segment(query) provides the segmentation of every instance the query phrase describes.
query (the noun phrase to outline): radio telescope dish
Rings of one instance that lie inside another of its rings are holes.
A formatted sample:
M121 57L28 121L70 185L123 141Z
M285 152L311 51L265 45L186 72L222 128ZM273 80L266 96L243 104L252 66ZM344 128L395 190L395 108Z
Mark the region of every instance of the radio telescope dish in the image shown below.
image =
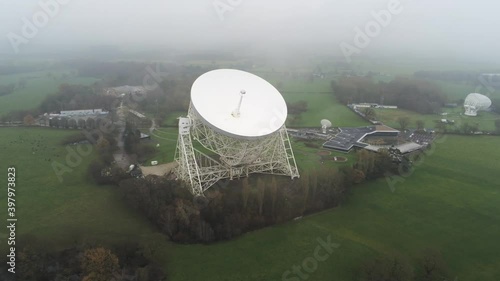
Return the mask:
M326 134L326 131L328 127L329 129L332 125L331 121L330 121L326 119L322 119L320 123L322 127L322 130L323 134Z
M252 173L263 173L289 176L293 179L299 175L291 145L285 125L287 114L287 105L278 90L265 80L253 74L239 70L227 69L220 69L207 72L196 79L191 88L191 101L188 112L188 117L179 117L179 134L175 159L178 165L174 171L178 179L182 180L190 186L193 194L200 195L219 180L226 178L232 179L247 176ZM210 151L210 156L195 148L194 142L204 147L206 151Z
M238 138L256 138L268 135L278 130L284 125L287 115L287 107L285 101L277 89L265 80L253 74L239 70L227 69L220 69L208 72L200 76L193 84L191 90L191 99L192 109L202 122L221 134Z
M466 98L464 102L465 115L470 116L477 116L477 112L481 110L485 110L489 108L490 107L492 103L490 99L486 96L478 93L470 93Z

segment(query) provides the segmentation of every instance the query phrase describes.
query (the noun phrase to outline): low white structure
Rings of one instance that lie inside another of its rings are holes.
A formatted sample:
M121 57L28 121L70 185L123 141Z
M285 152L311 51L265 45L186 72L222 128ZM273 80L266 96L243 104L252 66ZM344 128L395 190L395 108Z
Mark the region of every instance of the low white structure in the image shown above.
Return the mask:
M123 86L115 87L105 89L104 94L119 97L119 96L123 96L129 94L145 94L147 93L147 89L145 87L141 86L132 86L127 85Z
M386 145L369 145L363 148L374 152L378 152L381 149L387 149L391 147L398 149L403 154L410 153L417 150L424 148L426 146L418 144L414 142L410 142L406 143L394 146Z
M352 104L352 105L354 109L359 108L368 108L372 107L374 108L379 105L375 103L362 103L358 104Z
M128 111L137 117L143 119L147 117L145 115L134 110L130 110Z
M357 104L351 104L351 105L353 109L362 108L372 108L389 109L398 109L398 106L392 105L381 105L374 103L361 103Z
M82 110L71 110L61 111L60 114L55 113L57 114L51 113L47 115L50 117L77 117L92 116L105 115L109 114L109 112L102 109L84 109Z
M492 103L490 99L486 96L478 93L470 93L466 98L464 102L465 115L468 116L477 116L477 112L479 111L488 109L491 105Z

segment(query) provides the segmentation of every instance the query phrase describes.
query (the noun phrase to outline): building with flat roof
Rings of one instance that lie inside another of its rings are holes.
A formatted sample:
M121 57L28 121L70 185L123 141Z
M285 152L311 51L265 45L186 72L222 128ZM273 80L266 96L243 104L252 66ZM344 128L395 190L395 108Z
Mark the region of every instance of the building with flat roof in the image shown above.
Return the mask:
M368 136L378 136L389 137L391 136L396 137L399 135L399 131L385 125L374 125L376 126L371 126L352 128L339 128L340 132L332 138L327 141L323 144L323 147L326 148L338 150L344 152L348 152L354 147L359 147L363 148L369 145L361 141Z
M105 115L109 113L110 112L105 111L102 109L84 109L82 110L73 110L61 111L59 115L59 117L72 117L79 116L98 115Z
M331 138L323 144L323 147L347 153L352 149L356 147L365 149L376 152L384 148L395 148L399 150L404 154L412 152L423 148L433 140L433 135L426 133L425 134L412 132L411 133L401 132L385 125L374 125L376 126L371 126L352 128L339 128L340 132ZM382 143L377 143L378 140L373 140L374 137L379 137L383 140Z

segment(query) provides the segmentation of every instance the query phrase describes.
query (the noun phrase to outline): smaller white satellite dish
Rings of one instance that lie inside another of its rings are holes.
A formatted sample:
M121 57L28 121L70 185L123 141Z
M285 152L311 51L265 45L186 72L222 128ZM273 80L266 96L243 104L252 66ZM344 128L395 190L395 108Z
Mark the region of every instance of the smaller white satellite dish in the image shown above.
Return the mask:
M135 164L131 164L129 167L128 171L126 172L130 173L135 167Z
M327 134L326 133L327 128L330 128L332 125L331 121L330 121L326 119L322 119L320 123L321 123L322 130L323 134Z

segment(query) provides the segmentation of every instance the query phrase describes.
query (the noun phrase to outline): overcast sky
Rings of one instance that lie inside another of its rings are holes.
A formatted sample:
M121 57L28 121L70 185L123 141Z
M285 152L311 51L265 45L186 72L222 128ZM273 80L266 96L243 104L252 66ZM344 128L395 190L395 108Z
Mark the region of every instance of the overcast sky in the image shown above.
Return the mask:
M291 50L295 48L307 48L311 50L328 50L335 54L341 54L341 42L355 46L354 39L356 26L362 29L373 19L372 13L387 9L390 0L198 0L183 1L153 0L0 0L0 33L2 37L0 44L0 53L14 53L8 36L18 35L29 41L19 45L20 54L25 50L32 50L42 45L123 45L136 47L166 45L181 49L246 45L257 50ZM393 52L419 55L434 54L499 59L500 37L498 30L500 26L500 2L491 0L476 1L464 0L400 0L401 12L393 15L390 23L371 39L369 44L360 49L363 53L382 52ZM33 16L45 13L38 2L66 2L54 16L50 15L48 23L38 30L33 38L27 38L23 35L24 17L33 23Z

